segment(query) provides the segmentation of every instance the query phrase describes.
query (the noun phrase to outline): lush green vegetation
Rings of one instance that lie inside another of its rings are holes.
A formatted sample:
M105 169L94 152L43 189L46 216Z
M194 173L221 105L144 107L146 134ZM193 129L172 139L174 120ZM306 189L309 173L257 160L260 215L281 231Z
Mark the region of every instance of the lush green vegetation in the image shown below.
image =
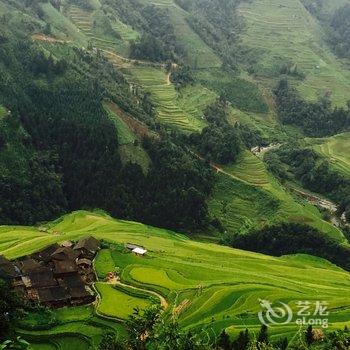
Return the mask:
M350 43L349 39L350 35L349 31L350 19L350 4L347 3L342 7L335 12L331 21L331 27L333 31L331 35L330 42L334 49L336 54L341 57L350 57Z
M350 127L350 112L349 105L346 109L342 108L332 108L330 101L326 98L318 102L312 103L301 100L300 98L294 89L290 87L287 80L281 80L275 92L278 106L279 116L283 123L290 124L300 127L307 135L317 137L328 136L348 130Z
M320 193L332 199L341 204L340 213L346 212L346 216L350 216L350 200L349 196L350 184L350 180L338 172L332 169L328 162L313 150L295 147L283 147L276 151L270 153L264 156L270 171L274 173L277 177L283 181L299 181L306 188L314 192Z
M309 149L284 147L266 154L267 166L248 149L276 142L289 144L295 138L331 136L349 129L350 121L348 108L350 76L344 64L328 49L326 40L338 56L348 57L348 7L343 0L290 0L287 4L281 0L224 1L214 0L62 0L38 1L0 0L0 223L31 224L51 219L71 210L100 208L117 217L202 236L213 233L243 242L242 247L271 254L310 253L329 259L348 269L348 253L343 233L328 221L317 208L291 193L286 187L290 181L332 198L350 215L347 134L302 142ZM149 332L149 347L175 349L169 338L175 339L179 347L190 347L208 333L222 333L220 346L235 349L246 341L243 324L258 334L259 297L283 300L295 309L295 300L320 298L330 302L332 328L339 329L349 322L348 273L324 260L303 255L276 258L193 241L174 233L132 222L116 221L104 214L77 212L47 225L47 232L30 227L0 227L0 251L11 258L25 255L55 242L91 234L106 241L94 264L100 281L95 285L101 299L95 307L82 307L55 311L33 310L23 320L18 331L38 349L107 348L126 334L123 322L132 314L134 305L144 308L152 301L160 301L165 310L160 318L155 312L151 327L145 328L143 312L136 313L131 320L139 332L127 331L137 338L141 332ZM135 242L148 248L148 256L141 258L126 252L122 246L127 242ZM295 329L293 324L282 328L273 327L270 333L291 336ZM121 277L121 283L114 285L104 280L110 271ZM275 97L272 92L281 78L288 78L290 85L280 84ZM164 322L172 313L178 319L172 323ZM333 346L328 338L324 346ZM238 336L228 340L227 334Z
M229 102L235 107L243 111L262 113L268 113L268 107L258 86L254 83L240 77L228 70L211 69L213 70L202 71L197 74L197 78L203 84L214 91L223 98Z
M223 167L224 173L219 176L226 177L226 180L222 179L215 187L213 196L209 203L210 210L213 216L219 218L230 233L243 233L250 229L262 227L268 224L283 222L291 222L308 224L338 240L343 241L344 237L341 231L330 223L324 220L323 216L316 207L309 203L296 197L284 188L278 180L270 173L261 159L248 151L244 151L239 156L236 164ZM234 228L234 231L229 230L230 227Z
M278 256L290 254L301 253L315 255L326 259L350 271L350 248L342 245L338 242L329 238L328 236L312 228L305 225L295 224L281 224L283 225L267 227L259 231L253 231L246 235L237 235L229 242L232 246L237 248Z
M99 303L97 308L97 312L103 315L113 317L120 319L127 319L133 312L134 308L145 309L152 303L147 294L133 291L134 290L121 287L116 287L112 285L98 281L95 285L100 297Z
M87 233L111 243L123 244L131 242L145 246L148 250L148 257L139 257L121 250L110 248L113 261L119 269L122 282L144 289L131 297L142 297L154 291L164 296L169 304L163 316L168 317L174 307L177 311L179 326L183 328L198 329L205 333L214 331L218 333L226 327L229 334L237 334L247 326L253 331L260 328L257 313L260 308L258 299L268 297L273 301L284 300L294 309L296 300L324 300L329 302L331 329L341 328L349 322L349 300L344 297L350 291L348 273L322 259L304 255L287 256L278 258L234 249L209 243L200 243L174 233L133 222L115 220L103 214L84 212L76 212L46 225L48 232L43 232L34 227L21 227L1 226L0 231L0 253L10 257L22 256L28 254L56 241L75 240ZM90 315L85 308L75 309L59 309L56 317L64 322L46 331L21 331L22 334L38 339L61 334L81 335L94 341L101 339L101 321ZM288 326L271 327L271 334L291 335L297 328L293 323ZM112 321L107 321L106 328L110 329ZM108 292L115 293L112 287L108 285ZM112 306L118 309L123 306L117 303ZM122 298L129 298L128 293ZM53 230L58 234L52 235Z
M344 133L329 138L319 139L309 139L308 141L313 145L313 149L321 155L327 158L332 168L338 171L344 175L349 178L350 176L350 137L349 133Z
M350 97L349 90L349 72L335 56L324 42L324 27L315 18L311 16L300 0L290 0L287 7L283 0L270 0L243 2L238 8L238 12L245 24L245 30L241 36L243 48L243 63L248 71L261 81L268 89L275 85L280 78L281 74L285 74L287 67L294 85L300 93L302 98L311 101L316 101L326 95L331 95L333 104L337 106L345 106ZM326 7L337 8L343 1L325 1ZM319 1L306 1L317 5L314 7L321 8Z

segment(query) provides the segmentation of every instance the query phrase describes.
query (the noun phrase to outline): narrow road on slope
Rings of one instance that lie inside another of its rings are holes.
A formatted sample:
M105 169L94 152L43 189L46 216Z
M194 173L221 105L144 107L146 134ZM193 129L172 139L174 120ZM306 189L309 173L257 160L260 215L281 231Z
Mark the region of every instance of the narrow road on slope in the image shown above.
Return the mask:
M254 186L254 184L250 183L249 182L238 177L228 172L227 172L217 165L211 162L210 161L209 165L212 169L216 171L216 173L222 174L227 176L237 181L239 181L245 183L245 184ZM190 153L199 159L203 161L207 161L205 159L196 153L187 148Z

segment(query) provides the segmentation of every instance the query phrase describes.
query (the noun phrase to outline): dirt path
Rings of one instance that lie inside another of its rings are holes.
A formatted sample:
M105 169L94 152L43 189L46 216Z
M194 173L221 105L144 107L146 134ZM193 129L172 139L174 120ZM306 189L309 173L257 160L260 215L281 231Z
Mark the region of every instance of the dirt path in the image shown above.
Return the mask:
M344 225L349 226L349 224L346 219L344 213L340 218L337 212L339 207L337 204L331 201L309 193L293 187L289 187L296 193L304 198L310 203L315 206L321 208L328 210L332 215L331 222L335 227L340 227Z
M67 40L63 40L59 39L49 36L47 36L43 34L35 34L30 37L34 40L41 41L52 43L62 43L64 44L69 43L71 42Z
M333 213L336 213L338 209L338 205L333 202L320 197L301 190L293 187L291 187L291 189L301 196L305 198L311 203L314 205L316 205L328 210Z
M232 174L227 172L217 165L213 163L209 163L210 167L217 173L225 175L237 181L243 182L244 183L248 185L254 185ZM188 149L189 152L200 160L205 161L205 159L199 155L192 151Z
M148 126L144 123L138 120L131 116L120 108L120 107L113 102L109 101L105 101L102 103L126 123L132 130L132 131L142 139L145 137L147 137L159 140L160 138L158 134L148 128Z
M151 62L127 58L109 50L99 49L100 51L105 53L108 56L110 56L125 63L147 66L158 67L165 68L165 66L164 64L156 63Z
M166 84L167 86L171 85L171 81L170 76L171 78L171 72L169 72L166 76Z

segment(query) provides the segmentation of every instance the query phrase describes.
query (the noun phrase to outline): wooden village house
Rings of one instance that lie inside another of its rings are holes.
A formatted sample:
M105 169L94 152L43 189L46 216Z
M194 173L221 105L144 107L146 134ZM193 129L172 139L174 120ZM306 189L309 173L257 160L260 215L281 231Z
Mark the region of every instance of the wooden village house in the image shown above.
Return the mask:
M31 302L38 303L54 307L74 305L79 305L93 302L95 298L89 286L96 278L93 268L93 260L100 248L100 242L96 239L92 237L81 238L74 246L71 242L66 241L63 246L56 244L51 245L39 252L15 261L11 261L0 255L0 277L9 281L16 292Z

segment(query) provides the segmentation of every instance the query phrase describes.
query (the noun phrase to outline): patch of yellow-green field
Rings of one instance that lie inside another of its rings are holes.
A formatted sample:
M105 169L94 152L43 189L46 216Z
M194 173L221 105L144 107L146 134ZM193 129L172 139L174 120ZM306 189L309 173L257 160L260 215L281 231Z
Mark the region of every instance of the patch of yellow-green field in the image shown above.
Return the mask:
M151 305L151 302L143 297L131 294L131 291L124 290L115 286L106 283L98 282L95 286L100 296L100 299L97 307L97 311L101 314L106 316L113 317L120 319L127 319L133 312L135 308L145 309Z
M239 250L210 243L201 243L170 231L155 228L138 223L113 219L105 214L95 212L77 211L45 225L48 232L42 232L33 227L22 227L4 226L0 227L0 245L11 241L11 245L0 249L0 253L12 258L39 250L51 243L69 239L74 240L89 235L113 243L124 244L128 242L142 245L149 251L145 257L138 257L131 253L111 248L110 253L115 265L119 269L122 282L130 286L115 290L112 285L96 283L102 297L97 311L113 317L127 317L135 306L141 306L149 302L148 294L157 293L166 298L169 305L166 314L176 311L181 327L193 327L207 331L219 331L224 328L235 334L244 327L253 329L261 327L256 314L260 310L259 299L267 299L272 302L283 301L289 304L292 309L296 311L296 302L300 300L313 302L320 300L329 302L331 328L344 327L350 320L350 274L322 259L304 255L287 256L278 258ZM79 328L79 321L66 324L41 333L57 334L65 330L84 334L97 331L93 326ZM288 326L271 328L273 333L290 333L297 330L297 326L293 323Z
M169 82L166 72L162 68L142 67L136 67L128 69L129 79L131 82L140 86L146 91L150 93L152 100L156 107L157 117L159 122L186 132L200 131L205 124L203 120L198 117L201 111L204 107L206 103L210 104L212 100L211 94L207 89L203 88L203 93L199 86L193 92L196 96L189 96L186 92L180 97L173 84ZM189 98L197 102L191 109Z
M239 185L232 183L232 190L230 190L230 185L226 184L224 189L217 188L213 196L214 213L223 219L224 224L234 227L238 234L240 229L244 234L248 223L248 228L254 227L257 219L260 227L268 223L275 223L283 221L291 222L304 223L312 226L338 240L345 240L341 231L330 223L324 220L321 214L316 207L301 199L296 197L286 189L274 178L268 172L262 160L248 151L244 151L234 165L224 167L224 170L235 178L231 181L241 181L241 190L239 191L235 188ZM235 217L239 216L243 223L237 224ZM255 210L259 210L260 215L256 216ZM250 221L254 225L249 225ZM239 195L234 194L238 191ZM277 203L279 207L275 207ZM230 214L227 214L228 209Z
M314 150L320 154L328 159L333 168L337 170L346 176L350 178L350 133L344 133L332 137L321 139L307 139L313 146Z
M1 105L0 106L0 118L1 118L7 115L7 111L6 108Z
M107 275L107 274L111 272L114 273L116 268L113 260L111 256L111 253L109 249L101 249L95 259L94 264L95 270L96 272L98 277L104 279Z
M141 140L137 137L127 124L122 119L117 113L116 110L112 110L106 102L104 106L116 126L118 134L119 152L121 159L122 163L125 164L131 163L140 165L144 172L147 172L150 166L151 162L150 158L145 150L143 149Z
M133 143L136 139L136 137L133 132L125 122L117 115L106 105L105 104L105 109L106 109L111 119L115 124L117 129L118 135L118 142L119 146L128 144Z
M242 37L243 44L256 50L255 59L257 57L256 74L269 85L277 83L271 76L278 76L281 66L285 63L296 64L298 70L307 76L304 80L295 81L295 85L305 99L313 100L322 97L327 93L331 93L334 104L339 105L345 105L350 98L350 71L343 66L330 51L323 42L324 34L320 25L307 11L300 0L291 0L287 2L282 0L254 0L250 2L243 2L239 9L239 13L244 19L246 23L246 30Z
M178 102L179 106L188 114L197 119L201 119L203 115L206 108L210 105L215 102L218 97L216 93L206 88L201 85L190 85L183 88L179 91Z

